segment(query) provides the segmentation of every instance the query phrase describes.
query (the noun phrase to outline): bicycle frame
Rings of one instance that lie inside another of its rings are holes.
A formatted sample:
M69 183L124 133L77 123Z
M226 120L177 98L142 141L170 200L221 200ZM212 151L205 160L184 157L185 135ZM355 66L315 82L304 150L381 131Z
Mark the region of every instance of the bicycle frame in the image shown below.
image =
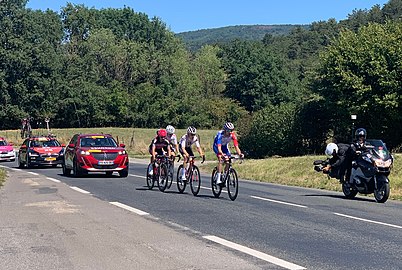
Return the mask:
M178 169L177 176L177 186L180 193L183 193L186 187L187 183L189 183L193 194L195 197L199 192L201 183L201 179L199 170L197 166L195 164L195 159L198 157L192 156L187 163L188 167L185 173L186 179L187 180L182 180L181 177L181 173L184 168L181 164Z
M154 161L148 165L147 174L147 185L149 189L152 189L156 180L158 183L158 187L160 191L164 192L167 186L168 182L168 165L169 161L167 156L163 155L157 155ZM151 177L148 172L150 168L148 167L152 166L153 174Z
M226 187L230 199L233 201L237 198L238 192L238 179L236 170L233 168L232 164L232 160L235 159L239 159L236 157L229 157L224 160L225 167L221 176L223 181L222 180L223 184L224 185L218 184L216 182L217 167L215 167L212 173L211 183L212 191L215 197L218 198L220 195L223 187ZM242 158L241 160L240 164L242 162Z

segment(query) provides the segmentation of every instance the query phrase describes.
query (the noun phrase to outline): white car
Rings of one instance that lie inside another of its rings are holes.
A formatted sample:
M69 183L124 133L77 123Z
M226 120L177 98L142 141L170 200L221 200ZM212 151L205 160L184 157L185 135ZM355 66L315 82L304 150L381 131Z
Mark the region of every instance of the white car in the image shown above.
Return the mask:
M12 144L8 143L3 137L0 137L0 161L15 161L16 155Z

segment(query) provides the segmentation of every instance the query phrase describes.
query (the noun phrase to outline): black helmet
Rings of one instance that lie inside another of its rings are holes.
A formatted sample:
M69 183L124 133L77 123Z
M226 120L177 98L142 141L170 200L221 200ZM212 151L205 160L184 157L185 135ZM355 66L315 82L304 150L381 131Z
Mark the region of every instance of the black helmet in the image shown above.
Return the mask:
M363 128L358 128L355 132L355 139L358 140L359 140L360 137L364 137L364 141L366 139L367 133L365 129Z

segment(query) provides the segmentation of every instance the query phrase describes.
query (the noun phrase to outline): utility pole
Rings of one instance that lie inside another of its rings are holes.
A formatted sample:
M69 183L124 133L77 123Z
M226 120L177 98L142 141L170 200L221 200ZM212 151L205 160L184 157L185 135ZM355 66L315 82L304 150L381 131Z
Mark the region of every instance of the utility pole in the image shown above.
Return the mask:
M355 120L357 120L357 115L353 114L351 115L352 125L352 135L351 139L352 138L351 142L353 143L354 135L355 124Z

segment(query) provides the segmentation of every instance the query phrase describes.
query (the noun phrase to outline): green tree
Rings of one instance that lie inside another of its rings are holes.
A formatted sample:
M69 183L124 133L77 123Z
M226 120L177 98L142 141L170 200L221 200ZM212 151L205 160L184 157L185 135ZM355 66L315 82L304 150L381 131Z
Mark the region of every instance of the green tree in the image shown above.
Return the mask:
M236 100L249 111L256 111L263 108L267 105L284 103L297 100L300 93L296 87L296 80L286 69L281 59L277 57L260 42L254 42L236 41L223 48L222 58L225 70L228 74L228 80L225 92L226 96Z
M329 46L327 51L321 55L322 66L319 71L319 84L315 86L315 91L323 96L331 107L349 114L354 113L358 115L358 124L368 129L369 137L377 137L382 138L392 146L398 145L402 141L398 135L402 130L402 126L396 123L401 123L402 119L401 101L402 87L402 22L389 22L383 25L377 24L370 24L366 27L361 27L357 33L347 30L341 33L340 37L333 45ZM336 119L339 125L345 125L346 119Z

